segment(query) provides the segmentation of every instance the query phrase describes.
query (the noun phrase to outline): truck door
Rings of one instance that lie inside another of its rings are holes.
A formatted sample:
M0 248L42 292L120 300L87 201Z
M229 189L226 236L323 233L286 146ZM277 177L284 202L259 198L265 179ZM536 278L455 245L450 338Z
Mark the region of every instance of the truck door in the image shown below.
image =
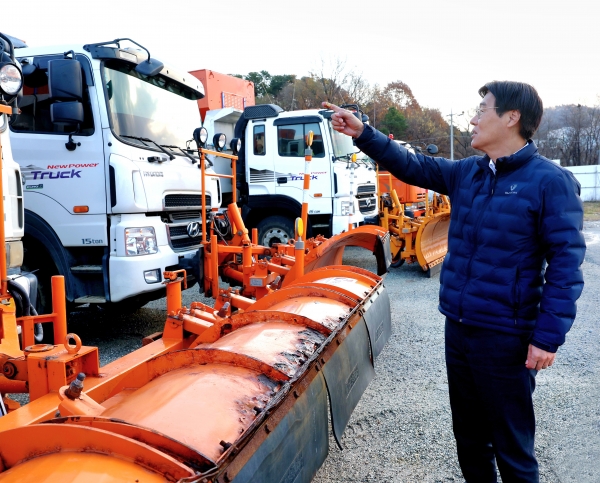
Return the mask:
M331 213L332 207L332 178L330 158L327 154L328 149L323 137L323 127L320 117L316 116L278 118L273 122L277 130L277 137L276 170L278 174L276 179L275 190L277 194L291 197L302 203L304 178L306 140L310 130L314 133L312 148L313 152L312 160L309 165L310 178L309 201L309 214L313 215L318 214L323 215Z
M63 53L27 58L29 68L25 69L23 98L18 102L22 112L11 126L11 139L15 160L21 165L24 181L25 208L38 214L50 224L57 233L65 246L77 246L88 242L97 245L103 245L107 243L106 224L106 197L102 132L99 121L97 97L89 59L83 55L75 56L82 66L84 122L77 126L61 125L52 122L50 112L51 101L49 94L47 73L49 62L65 58ZM74 206L88 207L79 209L86 210L75 215ZM85 233L75 227L86 223ZM73 133L72 138L73 144L68 147L69 133ZM86 222L82 217L90 218Z

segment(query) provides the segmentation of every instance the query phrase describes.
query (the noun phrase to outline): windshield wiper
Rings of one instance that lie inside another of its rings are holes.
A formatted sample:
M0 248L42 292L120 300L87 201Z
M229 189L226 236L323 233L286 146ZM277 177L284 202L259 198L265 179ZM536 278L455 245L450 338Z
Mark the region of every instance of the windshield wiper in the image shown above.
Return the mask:
M180 151L187 157L192 161L192 164L194 164L200 160L196 159L183 149L178 146L170 145L162 145L162 147L172 149L176 149Z
M154 141L148 138L126 135L120 135L120 137L128 138L137 140L145 143L148 142L152 143L156 146L164 153L168 156L169 156L170 161L171 160L175 159L175 156L168 151L162 146Z

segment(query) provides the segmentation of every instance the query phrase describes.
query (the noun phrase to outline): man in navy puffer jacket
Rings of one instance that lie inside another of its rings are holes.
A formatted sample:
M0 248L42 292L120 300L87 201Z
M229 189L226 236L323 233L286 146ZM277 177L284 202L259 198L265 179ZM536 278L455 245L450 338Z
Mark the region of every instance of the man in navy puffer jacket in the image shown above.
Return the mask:
M576 302L583 288L582 265L586 246L582 235L583 211L579 185L571 173L541 156L531 138L538 127L543 113L542 101L533 87L523 83L493 81L479 90L482 100L473 119L472 146L486 154L455 161L412 153L373 128L360 122L352 113L326 103L333 110L332 127L355 138L357 147L402 181L449 195L452 207L447 252L440 276L439 310L446 316L445 339L449 392L459 463L468 483L493 483L497 482L496 463L504 482L539 482L538 467L534 452L535 420L532 399L537 371L552 365L558 347L563 344L576 315Z

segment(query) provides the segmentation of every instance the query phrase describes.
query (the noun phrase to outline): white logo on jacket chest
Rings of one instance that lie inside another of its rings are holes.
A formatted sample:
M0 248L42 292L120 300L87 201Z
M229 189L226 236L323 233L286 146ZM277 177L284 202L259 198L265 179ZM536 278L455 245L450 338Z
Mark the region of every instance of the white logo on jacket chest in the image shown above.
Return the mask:
M505 194L509 195L512 194L516 194L518 193L514 190L517 188L517 184L514 184L510 186L510 191L505 191Z

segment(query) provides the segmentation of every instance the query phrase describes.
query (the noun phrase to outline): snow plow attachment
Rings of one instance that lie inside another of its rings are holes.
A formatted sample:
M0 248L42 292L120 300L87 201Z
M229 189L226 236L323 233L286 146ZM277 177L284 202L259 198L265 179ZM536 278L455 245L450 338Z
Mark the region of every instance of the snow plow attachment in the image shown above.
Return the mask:
M448 196L433 193L430 201L427 190L405 184L394 177L389 173L379 173L380 224L382 228L387 228L390 233L391 266L396 268L405 263L418 263L425 272L430 276L439 271L448 249L448 235L451 208Z
M448 248L448 233L450 221L450 213L440 213L428 217L424 217L418 229L415 241L415 251L418 263L424 271L430 270L442 263L447 252Z
M251 238L234 203L221 220L235 227L230 238L218 237L213 214L209 241L206 232L196 260L201 289L216 298L214 308L198 301L182 307L182 289L188 277L185 269L163 272L167 295L167 316L163 332L145 338L144 346L100 368L98 347L84 347L76 334L67 334L63 277L52 277L54 314L16 318L14 300L0 305L0 393L29 392L30 403L21 409L15 400L0 397L0 483L85 481L209 483L310 482L328 454L330 420L338 445L354 409L374 374L374 365L391 334L390 300L380 276L360 268L341 265L345 246L358 246L372 251L378 258L378 272L385 273L390 259L388 231L376 226L358 228L329 239L302 240L300 228L295 242L271 248L257 245L255 231ZM33 343L33 322L53 322L56 345ZM229 287L220 286L225 279L231 282ZM20 348L18 325L24 347ZM235 174L235 156L231 156ZM201 162L203 180L205 163Z
M340 440L351 414L374 374L373 362L392 333L388 295L379 276L356 267L332 266L314 270L254 303L247 311L224 317L200 305L169 315L162 338L134 352L81 378L84 388L78 396L69 393L74 384L54 389L30 404L26 413L16 410L0 419L0 482L107 480L113 481L248 482L283 481L310 482L328 454L328 415L329 411L336 440ZM64 355L64 370L73 366L78 354ZM171 292L178 290L182 278L168 286Z

